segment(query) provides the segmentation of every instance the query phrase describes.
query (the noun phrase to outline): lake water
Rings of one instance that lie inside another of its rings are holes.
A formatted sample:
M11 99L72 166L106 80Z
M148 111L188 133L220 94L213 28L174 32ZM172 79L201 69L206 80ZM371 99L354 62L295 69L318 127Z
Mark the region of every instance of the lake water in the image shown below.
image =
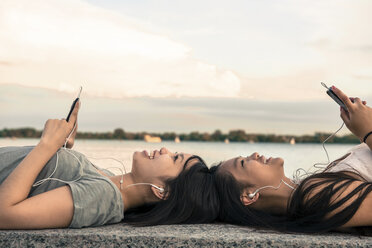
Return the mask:
M112 157L123 162L128 172L131 168L133 151L138 151L159 149L165 147L172 151L189 153L199 155L206 161L209 167L214 163L238 156L246 156L256 152L267 157L281 157L285 160L284 168L287 176L292 176L292 173L299 167L306 169L315 163L320 162L327 162L327 158L321 144L298 144L294 145L278 143L233 143L227 144L220 142L185 142L177 143L171 142L151 143L147 143L143 141L128 141L106 140L76 140L75 145L73 149L78 151L89 157L100 158ZM340 157L346 153L354 145L336 144L330 144L326 146L331 161ZM36 145L39 139L8 139L0 138L0 147L7 146L17 146ZM121 167L120 163L107 159L98 159L100 160L91 159L94 163L103 168L114 167ZM113 173L120 174L120 170L110 169Z

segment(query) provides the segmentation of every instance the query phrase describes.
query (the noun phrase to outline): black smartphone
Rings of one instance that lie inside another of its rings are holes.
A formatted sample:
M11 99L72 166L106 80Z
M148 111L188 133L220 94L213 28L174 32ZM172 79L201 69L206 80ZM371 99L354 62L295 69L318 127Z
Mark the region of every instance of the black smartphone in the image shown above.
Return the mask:
M77 97L73 102L69 112L66 119L67 123L69 120L71 115L74 108L80 97L82 90L82 86L80 86L79 92Z
M325 87L327 90L327 92L326 93L338 104L346 111L347 111L347 107L346 106L340 98L333 92L331 88L327 87L327 85L325 83L321 82L321 85Z

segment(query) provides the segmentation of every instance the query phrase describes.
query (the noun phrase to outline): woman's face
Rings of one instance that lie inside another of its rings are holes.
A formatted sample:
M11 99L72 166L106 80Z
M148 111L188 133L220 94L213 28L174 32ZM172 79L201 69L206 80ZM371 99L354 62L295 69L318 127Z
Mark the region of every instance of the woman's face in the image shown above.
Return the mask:
M185 161L192 156L191 154L181 153L173 153L163 147L159 150L155 150L150 154L146 151L139 152L135 152L133 155L132 173L137 177L141 178L143 182L155 183L159 180L163 182L168 179L177 177L182 171L184 168ZM196 163L197 159L190 161L187 165L186 169Z
M244 186L244 188L247 188L253 191L258 188L268 185L276 186L280 183L281 179L285 177L284 172L283 166L284 162L282 158L268 158L255 152L251 155L247 157L238 157L228 160L224 162L220 165L220 170L230 172L236 180Z

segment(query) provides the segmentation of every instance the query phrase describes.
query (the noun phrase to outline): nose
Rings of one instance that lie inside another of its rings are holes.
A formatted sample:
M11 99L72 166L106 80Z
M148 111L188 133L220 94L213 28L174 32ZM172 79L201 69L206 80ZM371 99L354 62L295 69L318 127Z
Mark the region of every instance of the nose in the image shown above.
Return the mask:
M259 158L259 154L256 152L255 152L249 157L253 159L258 159Z
M169 153L169 150L167 148L163 147L160 149L160 154L165 154Z

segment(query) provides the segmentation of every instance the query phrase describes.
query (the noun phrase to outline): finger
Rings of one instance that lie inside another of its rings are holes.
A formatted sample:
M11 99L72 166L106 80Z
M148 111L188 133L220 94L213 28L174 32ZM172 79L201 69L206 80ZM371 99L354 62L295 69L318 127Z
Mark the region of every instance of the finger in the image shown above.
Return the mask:
M78 120L76 120L76 121L72 127L70 139L74 139L77 133L78 125Z
M77 120L78 113L80 105L80 100L78 100L75 105L71 115L68 123L72 126L74 125Z
M340 90L334 86L332 86L332 90L344 103L349 111L352 111L353 109L353 104L350 100L347 95L346 95Z
M355 103L359 105L362 105L362 102L360 98L356 97L354 100L354 104Z
M349 115L347 111L344 110L344 108L340 107L340 113L341 111L340 116L341 118L348 127L349 122L350 118L349 120Z
M76 125L73 132L72 136L75 137L75 136L77 132L78 127L78 123L76 121Z
M69 140L69 142L67 142L66 147L70 149L73 147L74 143L74 141L73 140Z

